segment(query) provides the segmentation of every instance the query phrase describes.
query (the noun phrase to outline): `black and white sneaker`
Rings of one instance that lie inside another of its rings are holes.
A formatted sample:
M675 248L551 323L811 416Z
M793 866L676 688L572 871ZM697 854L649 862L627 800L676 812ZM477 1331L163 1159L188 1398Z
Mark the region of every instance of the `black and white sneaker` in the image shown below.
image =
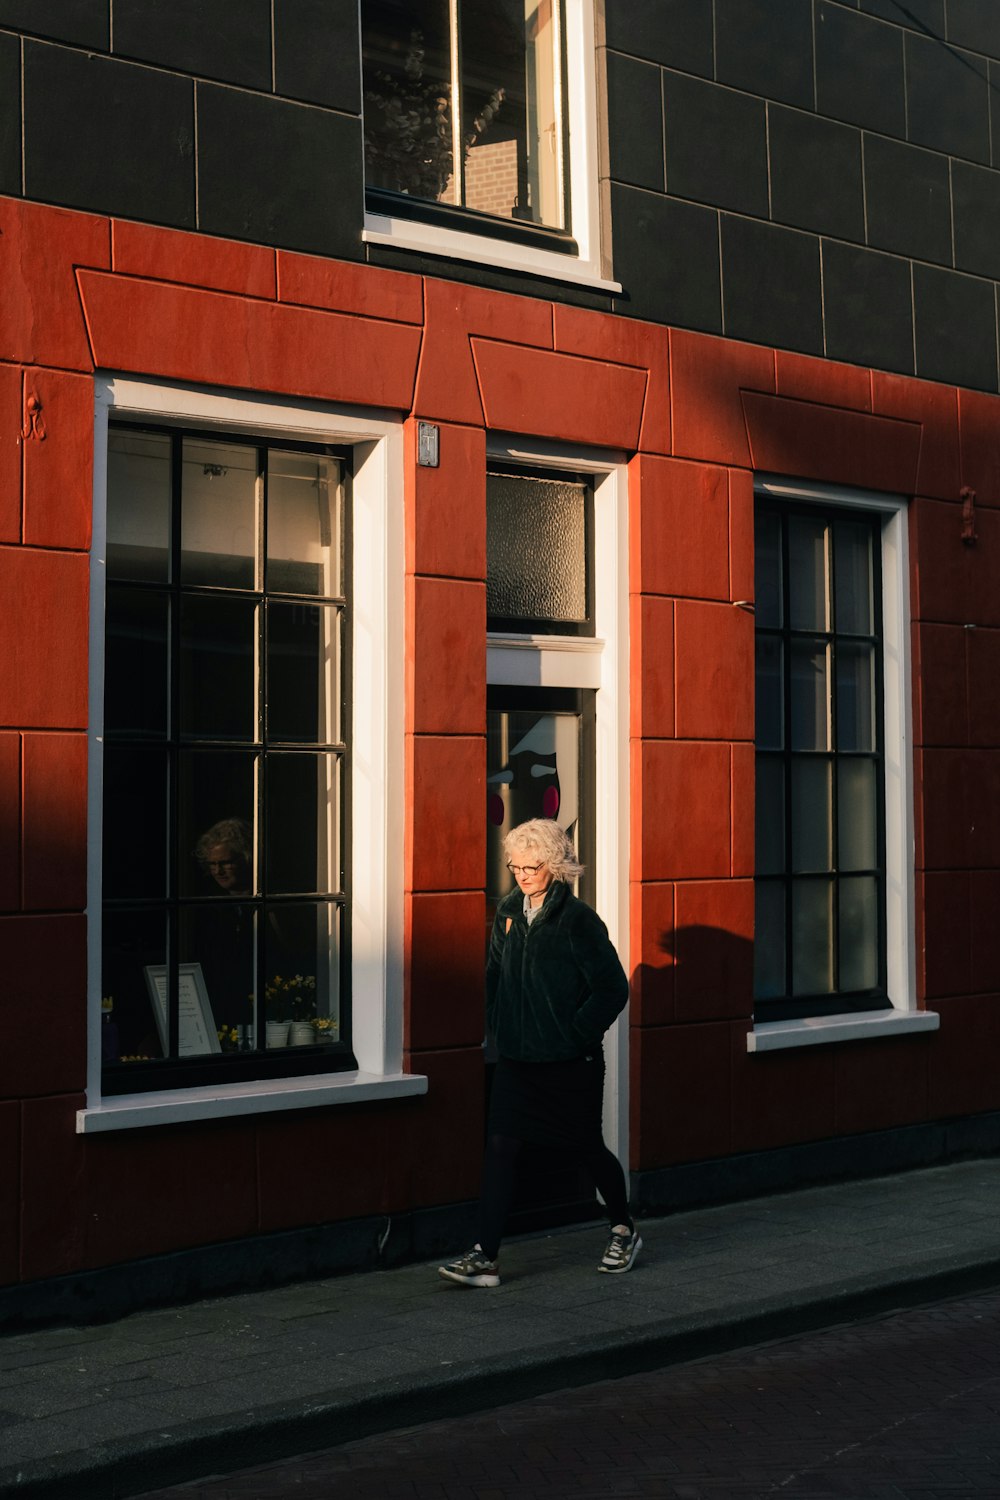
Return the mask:
M612 1229L606 1249L598 1270L602 1272L613 1274L626 1272L631 1269L642 1246L642 1240L637 1230L633 1229L623 1234Z
M489 1288L499 1286L500 1282L498 1263L488 1258L477 1245L462 1257L439 1267L439 1274L443 1277L468 1286Z

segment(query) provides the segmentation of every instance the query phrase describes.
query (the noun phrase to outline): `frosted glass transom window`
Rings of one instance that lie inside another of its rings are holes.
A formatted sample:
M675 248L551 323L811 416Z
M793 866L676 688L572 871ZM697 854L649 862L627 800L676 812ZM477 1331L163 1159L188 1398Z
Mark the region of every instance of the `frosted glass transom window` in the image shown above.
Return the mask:
M572 477L549 477L495 472L487 475L487 609L491 629L508 628L525 631L588 633L592 630L590 537L591 529L591 493L589 485Z

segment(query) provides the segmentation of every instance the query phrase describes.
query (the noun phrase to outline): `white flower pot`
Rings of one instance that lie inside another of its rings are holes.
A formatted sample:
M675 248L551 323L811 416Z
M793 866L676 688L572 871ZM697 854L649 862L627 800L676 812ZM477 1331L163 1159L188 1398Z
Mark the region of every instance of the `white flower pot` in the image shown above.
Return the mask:
M289 1022L266 1022L266 1048L284 1047L288 1044Z
M292 1022L289 1029L289 1045L294 1046L312 1045L316 1033L310 1022Z

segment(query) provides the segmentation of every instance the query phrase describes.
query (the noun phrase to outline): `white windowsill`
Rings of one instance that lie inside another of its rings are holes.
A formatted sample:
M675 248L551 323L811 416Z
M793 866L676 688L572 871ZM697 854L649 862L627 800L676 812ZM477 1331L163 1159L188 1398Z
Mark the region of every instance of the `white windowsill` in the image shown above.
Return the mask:
M424 224L419 221L366 213L362 238L365 243L473 263L495 269L539 276L612 294L620 294L623 288L619 282L603 277L592 263L572 256L480 235Z
M429 1083L425 1075L396 1074L384 1075L354 1071L337 1074L325 1074L299 1078L249 1081L245 1083L110 1097L97 1105L77 1111L77 1133L94 1133L203 1120L347 1104L426 1094Z
M939 1029L940 1017L935 1011L890 1009L759 1023L747 1035L747 1052L752 1053L786 1049L917 1032L933 1031Z

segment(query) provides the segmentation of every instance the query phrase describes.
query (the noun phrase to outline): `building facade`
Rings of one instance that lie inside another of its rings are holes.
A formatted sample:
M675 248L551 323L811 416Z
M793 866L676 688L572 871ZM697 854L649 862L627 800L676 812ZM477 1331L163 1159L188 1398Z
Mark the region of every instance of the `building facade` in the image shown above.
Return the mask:
M587 864L580 892L602 913L633 983L630 1009L607 1039L606 1134L631 1169L640 1212L996 1147L1000 1080L1000 394L997 286L1000 281L1000 20L979 0L286 0L270 3L0 0L0 944L0 1304L7 1318L64 1314L456 1249L471 1225L491 1061L483 1020L483 955L492 902L505 888L501 833L528 815L557 817ZM520 1225L592 1213L585 1188L552 1161L523 1188Z

